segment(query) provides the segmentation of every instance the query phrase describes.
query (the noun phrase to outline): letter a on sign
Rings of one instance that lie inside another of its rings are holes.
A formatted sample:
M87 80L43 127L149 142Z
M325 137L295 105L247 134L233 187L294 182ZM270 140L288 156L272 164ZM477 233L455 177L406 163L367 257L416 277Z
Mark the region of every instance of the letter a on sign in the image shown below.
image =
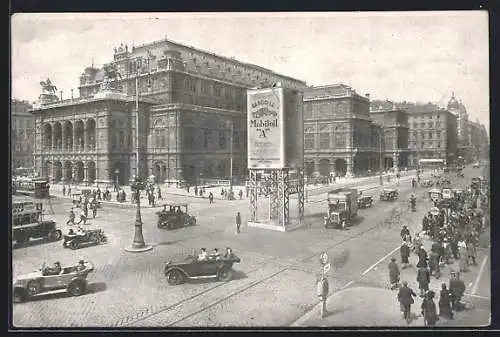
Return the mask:
M260 130L259 135L260 138L266 138L266 135L265 130L261 129L263 130Z

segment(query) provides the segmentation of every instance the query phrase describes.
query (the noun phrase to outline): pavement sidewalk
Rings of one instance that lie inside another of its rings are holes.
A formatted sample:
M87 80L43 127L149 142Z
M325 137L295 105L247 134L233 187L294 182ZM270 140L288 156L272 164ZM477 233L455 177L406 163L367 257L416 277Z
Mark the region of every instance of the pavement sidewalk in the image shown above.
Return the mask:
M375 326L379 327L384 326L406 326L415 327L424 326L423 318L421 315L421 308L422 300L418 295L415 299L415 303L411 306L412 316L412 321L408 324L403 318L397 298L398 291L388 289L369 287L360 287L352 286L334 293L327 298L327 316L323 318L320 317L320 305L319 303L310 311L293 323L291 326L315 326L319 327L342 326L370 327ZM468 325L469 318L467 311L455 313L454 320L450 320L440 317L437 326L453 326ZM439 293L434 300L439 314Z

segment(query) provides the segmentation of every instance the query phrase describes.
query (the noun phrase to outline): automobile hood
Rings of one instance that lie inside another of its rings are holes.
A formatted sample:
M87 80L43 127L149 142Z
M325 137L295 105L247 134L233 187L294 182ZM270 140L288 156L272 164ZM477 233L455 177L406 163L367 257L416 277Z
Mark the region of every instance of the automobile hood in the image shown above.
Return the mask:
M188 265L192 263L192 262L196 260L196 258L192 257L193 258L188 257L186 258L173 258L170 260L165 262L166 264L174 266L184 265Z

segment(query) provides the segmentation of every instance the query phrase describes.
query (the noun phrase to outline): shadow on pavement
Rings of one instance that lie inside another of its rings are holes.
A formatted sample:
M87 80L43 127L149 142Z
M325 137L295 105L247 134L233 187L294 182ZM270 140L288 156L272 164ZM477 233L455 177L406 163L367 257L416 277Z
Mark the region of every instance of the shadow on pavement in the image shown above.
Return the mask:
M350 310L354 308L351 306L345 306L347 307L342 307L336 310L328 311L327 312L325 317L327 317L338 314L350 311Z
M87 291L87 293L92 294L101 292L107 290L107 284L104 282L94 282L96 283L92 283L88 284Z

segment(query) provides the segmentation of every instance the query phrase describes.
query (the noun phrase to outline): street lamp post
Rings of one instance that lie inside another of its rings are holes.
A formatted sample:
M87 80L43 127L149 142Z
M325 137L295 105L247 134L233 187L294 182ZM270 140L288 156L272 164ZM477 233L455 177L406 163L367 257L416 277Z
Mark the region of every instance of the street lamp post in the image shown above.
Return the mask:
M115 177L115 189L116 191L120 190L118 189L119 179L118 180L119 176L119 172L120 173L119 169L117 169L114 171Z
M230 184L229 188L228 199L231 200L233 199L233 137L234 125L232 121L227 121L230 126L230 174Z
M382 152L383 130L381 126L379 134L379 152L380 156L379 158L380 174L379 179L380 185L383 185L383 159Z
M131 185L131 189L135 192L136 200L136 213L135 226L134 239L131 247L124 248L127 252L142 252L150 250L153 248L152 245L147 245L144 240L142 229L142 221L140 205L140 192L146 189L146 182L136 176L133 183Z

